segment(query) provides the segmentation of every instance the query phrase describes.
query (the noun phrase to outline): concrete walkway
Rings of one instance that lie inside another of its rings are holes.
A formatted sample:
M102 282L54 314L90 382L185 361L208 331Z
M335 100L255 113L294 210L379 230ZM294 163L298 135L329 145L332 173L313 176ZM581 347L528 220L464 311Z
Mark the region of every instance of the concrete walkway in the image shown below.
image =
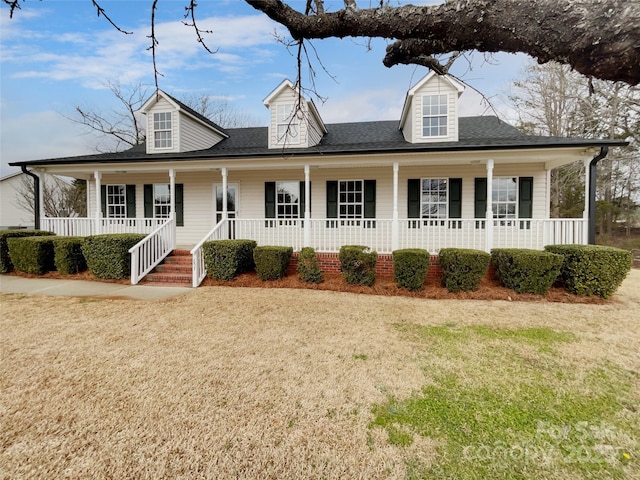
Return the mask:
M168 287L137 285L129 285L81 280L52 279L40 278L27 278L10 275L0 275L0 293L19 293L41 295L107 298L125 298L154 301L176 297L191 292L193 288L183 287Z

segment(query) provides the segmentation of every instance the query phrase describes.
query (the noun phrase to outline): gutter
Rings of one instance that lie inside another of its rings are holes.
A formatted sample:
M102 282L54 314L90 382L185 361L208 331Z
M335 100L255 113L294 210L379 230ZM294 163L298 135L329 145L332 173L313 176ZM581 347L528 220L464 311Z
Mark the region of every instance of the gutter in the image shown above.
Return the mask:
M598 162L606 157L608 153L608 146L602 146L599 153L592 159L589 165L589 184L588 195L589 193L588 206L589 215L588 224L588 243L595 246L596 201L596 192L597 170L597 166Z
M27 170L26 165L21 165L22 172L30 176L34 179L34 228L39 231L40 228L40 178L35 174Z

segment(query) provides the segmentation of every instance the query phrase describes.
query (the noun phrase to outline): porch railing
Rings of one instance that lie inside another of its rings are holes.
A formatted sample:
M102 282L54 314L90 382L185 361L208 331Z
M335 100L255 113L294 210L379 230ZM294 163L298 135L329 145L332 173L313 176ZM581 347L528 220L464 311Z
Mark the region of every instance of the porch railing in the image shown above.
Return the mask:
M160 226L167 219L155 218L90 218L68 217L45 217L41 219L41 228L47 231L51 231L61 236L86 236L100 234L129 233L150 233Z
M193 288L197 288L204 279L206 275L206 271L202 247L205 242L229 238L228 229L228 221L223 219L217 224L214 227L190 252L192 256L192 284Z
M131 283L135 285L148 273L164 259L176 246L175 232L176 223L175 218L170 218L163 223L129 250L131 257Z
M493 232L493 244L487 247L487 221L483 219L403 219L398 221L398 248L423 248L435 254L442 248L453 247L485 250L504 247L540 249L549 244L587 243L584 234L585 219L517 219L493 220L489 222ZM310 219L308 227L303 219L228 219L227 231L220 238L243 238L255 240L259 245L275 245L290 246L299 251L304 245L304 227L310 228L309 245L319 251L336 253L342 245L353 244L365 245L380 253L392 253L393 221L389 219L364 219L358 220L336 219Z

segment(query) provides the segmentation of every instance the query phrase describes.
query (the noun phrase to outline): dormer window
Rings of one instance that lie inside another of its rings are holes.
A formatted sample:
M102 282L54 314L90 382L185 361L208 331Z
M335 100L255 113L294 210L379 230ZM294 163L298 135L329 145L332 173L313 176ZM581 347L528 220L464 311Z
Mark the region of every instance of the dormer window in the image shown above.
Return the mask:
M277 141L279 144L286 143L284 144L299 143L299 120L294 111L294 104L277 105Z
M154 144L155 148L172 148L172 112L158 112L153 114L153 124Z
M422 132L423 137L444 137L448 135L447 127L448 123L448 94L440 94L436 95L423 95L422 100Z

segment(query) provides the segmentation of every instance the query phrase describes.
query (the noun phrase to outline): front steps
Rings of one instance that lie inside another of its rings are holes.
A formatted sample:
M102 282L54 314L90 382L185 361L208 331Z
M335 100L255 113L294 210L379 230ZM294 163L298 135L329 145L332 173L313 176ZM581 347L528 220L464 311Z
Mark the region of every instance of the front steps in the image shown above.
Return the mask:
M188 250L173 250L171 254L165 258L161 264L160 264L140 282L141 285L164 286L171 286L192 287L192 256Z

